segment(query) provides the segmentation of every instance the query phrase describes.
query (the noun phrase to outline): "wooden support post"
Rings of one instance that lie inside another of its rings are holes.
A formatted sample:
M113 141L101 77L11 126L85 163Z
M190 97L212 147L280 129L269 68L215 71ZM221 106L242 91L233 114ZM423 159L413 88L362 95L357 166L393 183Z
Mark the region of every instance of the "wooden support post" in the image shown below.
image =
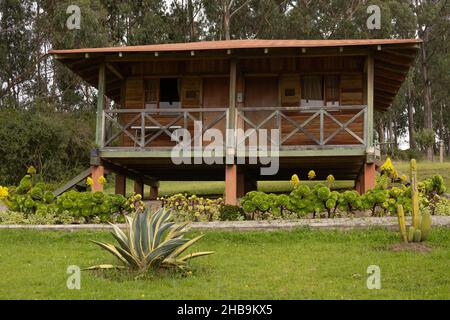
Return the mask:
M225 170L225 204L232 205L237 205L237 167L236 163L231 165L226 165Z
M355 183L355 189L361 194L362 194L375 187L376 183L376 176L375 163L365 163L360 173L356 182Z
M236 114L236 94L237 72L237 62L235 59L231 59L230 62L230 77L229 82L230 80L229 91L229 119L228 128L230 129L234 129L236 125L235 123L236 119L235 120Z
M91 166L91 177L93 180L92 191L95 192L99 191L103 191L103 185L99 183L99 178L102 176L104 176L104 167L100 165L96 166Z
M120 194L124 196L126 196L126 175L116 174L115 179L115 194Z
M355 181L355 190L359 193L361 194L362 193L361 190L361 180L359 175Z
M234 130L236 127L236 85L237 67L237 63L235 59L230 59L230 67L229 90L229 98L228 119L226 135L226 156L225 160L227 165L232 165L235 163L236 149L236 143L235 139Z
M142 197L143 199L144 197L144 183L141 181L134 181L134 191L136 194L140 194Z
M158 196L159 188L156 186L150 186L150 196L149 200L157 200Z
M237 198L241 198L242 197L247 193L254 190L257 190L257 181L249 175L242 172L238 172L237 177Z
M374 59L372 54L369 54L367 61L367 146L370 151L374 145Z
M103 147L104 139L104 117L103 113L104 111L106 86L105 75L105 64L101 64L99 68L98 89L97 105L96 124L96 139L95 141L98 147Z

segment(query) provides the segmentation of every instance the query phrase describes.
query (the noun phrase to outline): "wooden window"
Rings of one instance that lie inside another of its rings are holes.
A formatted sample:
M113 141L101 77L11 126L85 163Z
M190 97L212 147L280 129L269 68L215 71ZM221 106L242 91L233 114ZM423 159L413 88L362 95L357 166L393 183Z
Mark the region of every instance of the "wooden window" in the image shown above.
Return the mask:
M160 78L159 99L159 107L162 109L173 109L180 108L179 82L178 78Z
M159 92L158 88L159 82L158 84L158 79L149 79L144 82L144 90L145 108L148 109L153 109L157 108L158 100L158 94Z
M339 105L340 97L340 77L337 75L328 75L326 76L325 77L324 85L325 99L325 104L328 106L337 106Z
M338 106L340 102L340 79L339 75L306 75L302 77L301 84L302 92L301 105L311 107L334 106Z
M300 103L300 77L282 77L280 80L280 101L282 106L298 106Z
M181 97L182 105L184 106L197 107L201 105L202 85L202 79L198 77L193 78L183 78L181 88Z

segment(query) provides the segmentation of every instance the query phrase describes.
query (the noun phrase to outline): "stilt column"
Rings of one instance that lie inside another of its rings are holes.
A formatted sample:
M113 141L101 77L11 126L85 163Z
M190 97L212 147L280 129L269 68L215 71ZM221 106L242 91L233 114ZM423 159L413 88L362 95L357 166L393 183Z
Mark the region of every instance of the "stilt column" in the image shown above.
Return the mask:
M100 165L96 166L91 166L91 177L93 181L92 190L93 192L102 191L103 191L103 185L99 183L99 178L102 176L104 176L104 167Z
M134 181L134 191L136 194L140 194L142 197L143 199L144 197L144 183L141 181Z
M226 165L225 170L225 204L234 205L238 204L237 203L237 165L234 164L230 165Z
M365 163L358 178L355 183L355 189L361 194L362 194L375 187L376 183L376 175L375 164L373 163Z
M124 196L126 195L126 175L116 174L115 181L115 194L120 194Z

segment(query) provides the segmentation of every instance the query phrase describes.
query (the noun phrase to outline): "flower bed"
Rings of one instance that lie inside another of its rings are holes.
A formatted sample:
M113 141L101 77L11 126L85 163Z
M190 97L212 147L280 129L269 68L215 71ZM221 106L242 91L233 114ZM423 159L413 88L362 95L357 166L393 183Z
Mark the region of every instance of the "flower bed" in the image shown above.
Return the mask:
M253 191L249 192L241 199L240 206L225 205L222 198L210 199L194 195L178 194L172 196L159 198L162 206L175 211L174 218L177 222L233 221L318 218L360 217L367 216L387 216L396 215L397 206L402 205L407 216L411 211L411 188L405 175L400 177L388 158L382 169L382 174L377 177L377 183L375 188L362 195L352 189L340 192L331 190L335 181L333 175L328 176L325 183L319 183L311 187L300 180L299 175L294 174L291 180L294 190L288 194L276 194ZM144 206L140 195L134 195L129 198L118 195L110 195L99 192L82 192L70 191L58 197L54 197L49 186L42 182L36 181L35 170L29 170L18 186L8 188L0 186L0 198L7 206L9 211L0 213L0 224L66 224L124 222L124 215ZM418 183L419 191L420 209L435 215L450 215L450 201L442 196L446 189L442 177L438 175ZM315 180L316 173L312 170L307 173L308 180ZM92 185L93 180L89 178L86 185ZM105 183L106 179L102 178L98 183Z

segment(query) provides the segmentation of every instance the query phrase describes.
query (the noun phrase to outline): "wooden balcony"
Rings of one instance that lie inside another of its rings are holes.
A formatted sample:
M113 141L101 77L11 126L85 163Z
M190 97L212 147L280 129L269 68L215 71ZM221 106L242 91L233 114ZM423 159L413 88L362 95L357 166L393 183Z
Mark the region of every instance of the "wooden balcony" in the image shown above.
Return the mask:
M240 146L248 146L251 136L261 129L279 129L279 134L275 141L268 135L267 143L279 147L280 155L300 152L305 155L312 155L315 150L324 155L334 155L338 154L361 155L365 152L368 140L368 125L367 106L363 105L355 106L323 107L250 107L236 108L235 121L230 122L230 110L226 108L190 108L168 109L129 109L107 110L103 111L103 126L101 151L105 154L111 152L115 155L125 151L128 155L155 157L167 155L177 142L172 140L172 133L178 129L185 129L189 132L192 148L200 146L205 147L211 142L203 141L199 142L204 133L210 129L219 130L223 135L225 148ZM226 130L232 128L241 129L240 134L233 134L231 139L225 142Z

